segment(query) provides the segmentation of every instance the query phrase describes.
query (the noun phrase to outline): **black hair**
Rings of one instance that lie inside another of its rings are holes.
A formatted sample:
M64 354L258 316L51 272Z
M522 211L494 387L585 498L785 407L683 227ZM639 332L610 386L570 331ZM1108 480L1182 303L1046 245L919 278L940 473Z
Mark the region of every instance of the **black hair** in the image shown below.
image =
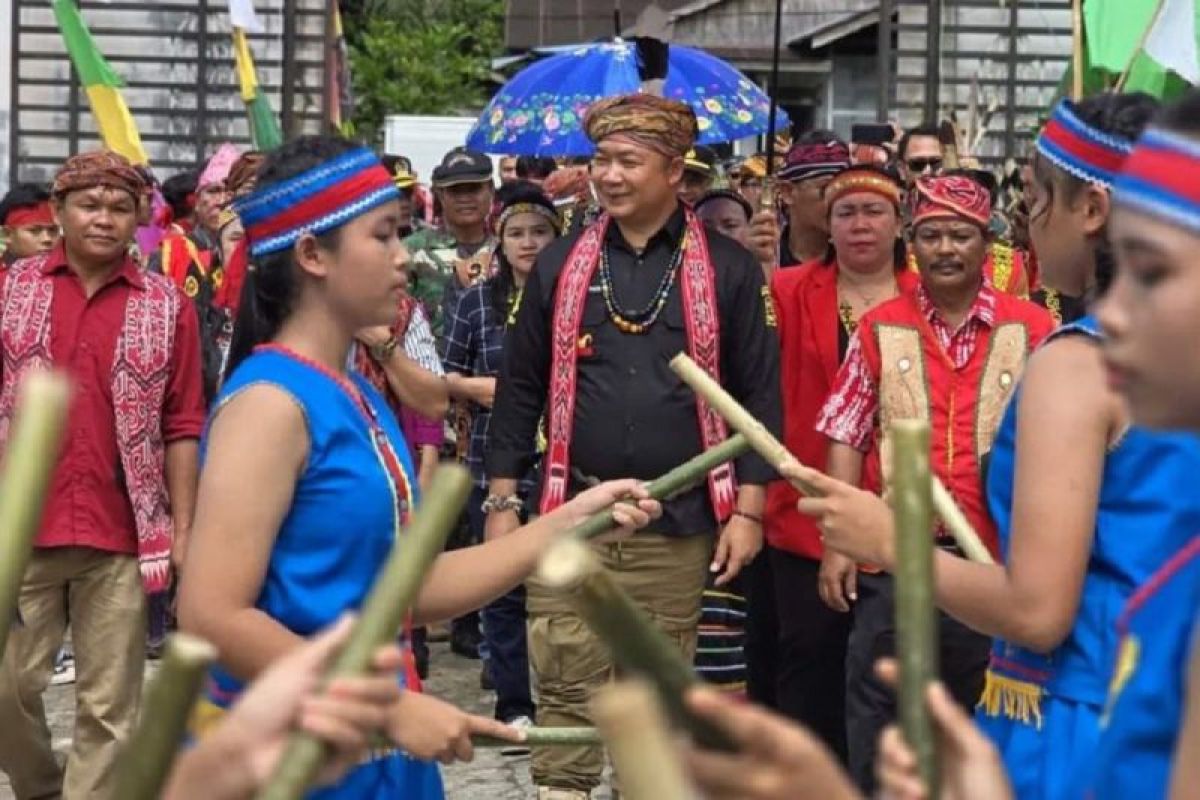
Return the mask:
M1154 125L1195 139L1200 137L1200 88L1192 88L1173 102L1163 107L1153 120Z
M793 141L793 145L824 144L835 141L844 143L844 141L836 132L826 129L813 129L802 134Z
M915 127L910 128L903 133L897 147L897 154L900 159L904 159L911 139L915 137L931 137L940 140L940 129L936 124L924 122Z
M182 219L188 216L194 210L188 198L195 193L197 189L199 175L197 171L193 170L173 175L162 183L161 190L164 200L170 208L175 219Z
M693 210L697 212L707 203L714 201L723 199L735 202L745 213L748 222L754 215L754 210L749 201L744 198L741 194L729 189L718 189L709 191L695 203Z
M547 157L521 156L516 160L515 171L518 179L545 179L557 169L557 165L554 159Z
M242 291L225 373L226 379L255 347L273 338L291 312L298 286L292 247L284 250L251 259ZM256 193L309 170L359 146L347 140L331 136L304 136L286 143L268 154L258 173ZM316 236L316 240L323 249L336 250L339 244L341 227Z
M50 200L50 192L42 185L30 183L15 184L0 200L0 223L12 211L17 209L34 207Z
M497 229L496 259L498 267L496 274L488 280L489 303L502 321L507 318L509 299L515 287L514 269L503 252L503 228ZM533 204L542 206L557 217L557 210L552 201L535 185L527 182L519 181L503 188L507 194L497 215L503 215L505 209L516 204ZM561 226L555 228L557 233Z
M1159 102L1153 97L1143 92L1121 93L1106 92L1087 97L1074 104L1073 111L1086 125L1122 140L1131 143L1137 139L1159 109ZM1063 170L1035 153L1033 160L1033 179L1047 195L1047 202L1037 216L1048 214L1055 203L1056 193L1061 192L1066 203L1073 202L1089 183ZM1103 294L1111 283L1116 266L1106 231L1095 239L1095 274L1098 293Z

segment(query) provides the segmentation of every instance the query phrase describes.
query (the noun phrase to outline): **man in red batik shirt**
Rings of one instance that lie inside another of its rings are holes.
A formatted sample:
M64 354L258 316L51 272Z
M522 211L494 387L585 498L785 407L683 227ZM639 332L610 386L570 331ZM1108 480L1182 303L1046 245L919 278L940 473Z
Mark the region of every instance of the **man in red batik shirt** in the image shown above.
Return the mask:
M996 291L984 277L983 266L987 255L991 197L983 186L963 174L918 178L912 192L913 248L919 267L921 284L863 315L815 427L831 440L827 462L828 475L858 486L866 454L879 449L886 479L890 447L887 430L895 420L917 418L931 422L931 466L994 555L998 555L996 530L986 507L979 465L990 448L1006 403L1030 353L1054 327L1048 312L1032 303ZM847 654L847 732L850 771L865 792L873 789L875 748L881 728L894 717L894 693L873 677L874 661L894 651L893 590L891 576L865 571L836 587L822 587L823 598L839 607L854 602L854 614ZM981 691L991 641L942 614L940 628L942 677L957 699L970 708ZM953 549L952 541L938 528L937 545Z
M7 437L20 381L30 372L53 366L71 379L72 393L63 445L52 476L47 503L18 600L19 623L11 631L0 670L0 766L9 775L17 798L63 797L67 800L115 797L115 760L136 722L142 685L147 622L146 595L164 592L185 548L197 486L198 440L204 420L198 326L193 306L167 278L142 271L127 254L136 229L144 178L122 156L102 150L71 157L57 175L52 193L53 210L64 240L47 254L19 261L0 276L0 454ZM54 756L42 700L69 619L77 671L75 737L64 770Z

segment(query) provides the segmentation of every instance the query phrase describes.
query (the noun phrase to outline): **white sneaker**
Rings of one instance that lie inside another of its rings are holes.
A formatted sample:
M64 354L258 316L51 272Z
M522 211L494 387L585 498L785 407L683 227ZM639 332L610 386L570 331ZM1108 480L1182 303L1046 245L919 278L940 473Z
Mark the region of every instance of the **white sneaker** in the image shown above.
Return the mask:
M54 671L50 681L50 685L62 685L74 683L76 678L75 671L75 660L71 653L67 652L61 654L54 667Z
M544 786L537 786L537 800L589 800L592 794L586 791Z
M527 755L530 751L528 746L523 744L514 744L500 748L500 753L504 756L514 756ZM520 730L525 730L534 726L534 722L530 717L523 715L510 720L506 724Z

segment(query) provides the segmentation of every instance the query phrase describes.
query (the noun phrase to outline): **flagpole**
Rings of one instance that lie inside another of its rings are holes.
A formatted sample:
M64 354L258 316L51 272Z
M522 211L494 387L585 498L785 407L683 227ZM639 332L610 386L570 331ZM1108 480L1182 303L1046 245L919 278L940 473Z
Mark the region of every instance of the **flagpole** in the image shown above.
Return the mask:
M1072 8L1073 28L1072 77L1072 87L1071 96L1073 101L1079 101L1083 96L1084 46L1084 35L1082 9L1082 0L1073 0Z
M782 0L776 0L775 9L774 46L772 56L772 63L768 89L770 102L767 133L766 152L766 171L768 184L772 177L775 153L776 121L777 112L782 30ZM764 202L768 194L773 195L773 192L764 192Z
M1153 13L1130 57L1113 90L1120 93L1127 82L1138 56L1144 48L1162 12L1166 0L1158 0Z

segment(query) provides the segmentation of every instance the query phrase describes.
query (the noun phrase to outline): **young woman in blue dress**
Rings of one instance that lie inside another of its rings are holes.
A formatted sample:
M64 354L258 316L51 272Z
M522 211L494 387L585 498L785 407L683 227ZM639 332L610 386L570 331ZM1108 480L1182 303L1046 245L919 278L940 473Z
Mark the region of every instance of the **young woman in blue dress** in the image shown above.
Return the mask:
M180 590L180 626L213 642L221 653L194 729L216 721L248 681L348 610L359 608L417 498L409 450L382 397L346 364L356 332L391 322L402 286L405 252L397 237L399 206L391 178L371 152L334 137L303 137L274 151L260 170L256 191L236 203L250 243L253 266L246 282L226 380L212 412L203 445L204 459L195 519ZM433 565L411 615L414 625L449 618L484 605L523 581L552 540L577 521L624 496L632 499L615 505L616 518L626 533L645 524L660 510L635 480L604 483L502 540L442 554ZM444 793L434 760L470 759L472 733L485 733L519 742L522 734L498 721L470 715L418 691L412 682L389 709L384 732L397 747L374 753L336 786L312 795L321 798L440 798Z

